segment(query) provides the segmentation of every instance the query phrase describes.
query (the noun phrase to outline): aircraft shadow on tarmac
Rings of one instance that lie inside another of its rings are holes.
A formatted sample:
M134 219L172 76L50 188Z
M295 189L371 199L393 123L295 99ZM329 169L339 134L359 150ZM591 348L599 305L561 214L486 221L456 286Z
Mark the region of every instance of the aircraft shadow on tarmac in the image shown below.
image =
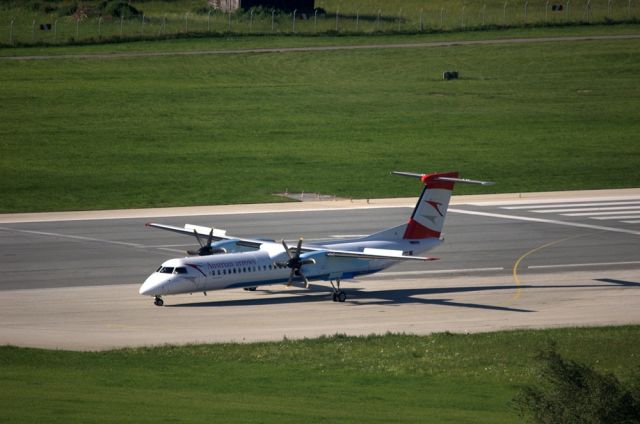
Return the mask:
M457 302L447 298L424 298L419 296L438 295L488 291L548 289L571 288L579 289L583 288L612 287L640 287L640 283L606 278L593 279L606 284L546 285L500 285L465 287L398 289L367 291L357 287L345 290L348 295L346 304L350 306L377 305L398 306L404 304L414 304L437 305L511 312L536 312L535 310L516 308L504 306ZM251 306L320 302L330 301L330 289L326 286L311 284L308 289L290 290L281 290L259 289L255 292L248 292L247 295L263 294L265 296L236 300L185 303L170 305L165 304L165 307L214 307ZM281 296L285 293L289 296Z

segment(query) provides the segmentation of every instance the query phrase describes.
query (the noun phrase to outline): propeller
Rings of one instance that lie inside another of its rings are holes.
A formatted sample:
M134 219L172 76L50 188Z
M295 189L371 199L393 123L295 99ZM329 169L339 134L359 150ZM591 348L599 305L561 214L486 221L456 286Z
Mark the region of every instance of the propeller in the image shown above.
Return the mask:
M213 240L213 228L208 236L206 243L203 243L198 233L194 228L194 234L200 246L199 250L188 250L187 253L194 256L204 256L211 255L215 253L219 253L223 250L219 249L214 249L211 247L211 243Z
M309 282L305 275L303 274L301 269L303 265L311 264L315 264L317 262L313 259L301 259L300 257L303 238L300 238L297 245L294 256L291 253L289 247L283 239L282 243L289 258L289 260L285 261L281 261L277 262L278 265L287 267L291 268L291 271L287 285L287 286L291 286L293 281L294 276L298 276L302 277L305 283L305 288L308 288Z

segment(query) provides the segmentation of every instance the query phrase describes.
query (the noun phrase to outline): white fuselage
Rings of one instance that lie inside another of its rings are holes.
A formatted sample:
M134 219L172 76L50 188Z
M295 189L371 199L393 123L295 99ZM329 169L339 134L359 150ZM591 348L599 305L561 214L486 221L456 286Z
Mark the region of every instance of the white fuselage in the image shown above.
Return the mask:
M172 259L164 262L158 270L148 277L139 290L140 294L154 296L211 291L232 288L244 288L288 282L291 269L279 263L289 258L281 244L273 242L264 242L259 250ZM334 280L347 279L380 271L396 263L392 260L341 257L328 259L323 251L304 253L305 258L312 259L316 262L304 265L302 269L308 280ZM400 250L409 255L419 254L439 244L441 240L435 239L413 240L390 240L365 238L361 239L312 245L318 248L339 249L345 251L362 252L366 249L381 249ZM295 275L294 281L301 281L303 277Z

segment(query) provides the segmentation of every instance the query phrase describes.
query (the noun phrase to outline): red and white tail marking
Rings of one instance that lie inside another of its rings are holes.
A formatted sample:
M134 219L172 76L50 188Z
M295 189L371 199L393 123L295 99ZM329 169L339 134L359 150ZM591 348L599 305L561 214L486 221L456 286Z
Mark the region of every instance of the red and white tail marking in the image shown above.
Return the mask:
M452 172L448 173L423 174L420 178L425 186L406 228L403 239L420 239L433 237L439 238L444 225L446 214L454 185L455 181L440 180L439 177L454 178L458 178L458 172Z

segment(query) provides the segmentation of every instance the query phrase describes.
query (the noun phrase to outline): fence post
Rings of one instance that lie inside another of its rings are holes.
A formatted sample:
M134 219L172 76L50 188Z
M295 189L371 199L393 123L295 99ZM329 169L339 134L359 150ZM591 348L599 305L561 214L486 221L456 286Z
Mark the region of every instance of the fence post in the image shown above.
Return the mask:
M379 8L378 10L376 24L376 31L379 31L380 21L381 11Z
M357 9L356 14L356 32L358 32L359 26L359 9Z
M144 12L142 16L141 27L141 36L144 36L144 31L145 17Z
M631 18L631 6L632 0L629 0L628 3L628 17Z
M273 34L274 30L274 25L275 13L275 9L272 9L271 20L271 31Z
M189 32L188 31L188 17L189 13L187 11L185 14L185 33Z
M464 5L463 5L461 15L461 28L464 29L465 27L464 19L465 15L465 10L466 6Z
M528 0L525 0L524 5L524 22L525 26L527 24L527 20L528 4Z
M397 30L400 31L401 29L402 12L402 7L399 11L398 18L398 26Z
M440 28L443 29L443 22L444 12L444 8L441 8L440 19Z
M503 25L506 25L506 11L508 2L506 0L503 7Z
M36 24L34 19L32 22L32 42L35 42L35 26Z
M78 19L80 18L76 19L76 40L78 40L79 36L79 23L80 19ZM35 24L35 21L34 22Z
M253 18L254 8L251 8L250 13L250 20L249 31L251 34L252 30L252 26Z
M207 26L207 32L210 32L211 27L210 24L211 14L211 10L208 11Z
M121 14L120 19L121 17L120 22L120 37L122 37L123 33L123 14Z
M587 21L589 25L591 22L591 0L587 0L586 7L585 5L585 10L587 17Z
M339 9L337 9L336 12L336 28L335 26L336 32L340 31L338 30L339 26Z
M228 18L228 32L231 32L231 12L229 9Z
M57 40L57 18L54 22L54 42L58 41Z
M164 35L166 31L166 13L163 18L162 28L161 30L161 34Z
M296 34L295 33L295 24L297 9L294 9L292 16L292 33Z
M420 14L420 32L423 32L424 28L423 21L423 9L421 9Z
M318 10L316 9L314 9L314 33L317 33L317 14Z
M569 12L570 0L567 0L565 12L565 21L569 21L570 17L569 16Z
M485 24L485 20L486 8L486 3L483 4L482 15L482 25L484 28Z
M545 4L545 23L549 22L548 21L548 11L549 1L547 0Z

